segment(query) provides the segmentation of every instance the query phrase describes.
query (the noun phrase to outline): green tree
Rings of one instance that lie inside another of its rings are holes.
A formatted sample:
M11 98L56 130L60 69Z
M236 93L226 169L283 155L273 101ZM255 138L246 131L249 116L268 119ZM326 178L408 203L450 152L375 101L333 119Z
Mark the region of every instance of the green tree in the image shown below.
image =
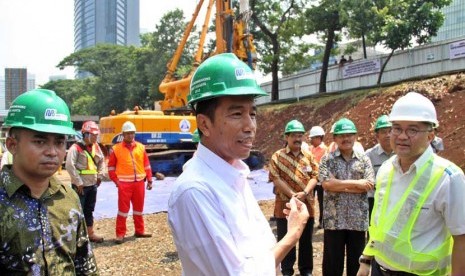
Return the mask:
M368 34L373 31L376 20L376 16L375 12L374 12L376 8L375 1L371 0L343 0L341 3L342 6L341 11L341 16L346 23L346 27L348 32L348 37L356 39L361 38L362 40L362 47L365 60L367 57L366 49L367 43L366 39ZM369 46L374 44L372 42L368 42Z
M94 47L86 48L72 54L62 60L58 65L61 68L67 66L76 66L79 70L88 72L93 75L88 81L89 87L88 87L90 95L95 97L95 100L89 108L94 111L96 115L104 115L109 114L112 109L119 110L124 110L128 105L127 99L129 98L130 92L128 89L128 77L133 71L133 62L131 58L135 48L116 45L104 44L99 44ZM130 91L133 93L136 91Z
M386 60L382 65L377 82L378 86L380 84L384 70L387 64L396 50L410 48L414 42L420 45L429 42L431 37L436 35L439 28L443 23L444 16L440 9L450 4L451 0L399 0L397 1L378 1L377 5L374 9L376 16L374 30L371 34L371 40L375 42L380 43L391 50Z
M305 57L305 53L308 52L308 47L303 45L304 42L299 39L304 35L304 30L301 24L304 16L302 12L304 6L306 2L305 0L288 0L284 1L276 0L251 0L250 5L252 12L252 20L258 29L253 32L260 59L259 63L265 74L271 72L272 78L272 82L271 101L279 100L279 83L278 74L281 66L287 62L284 68L286 74L302 68L295 65L303 63L296 63L299 57Z
M321 72L320 74L319 93L326 93L326 82L330 56L336 42L340 40L338 34L344 26L344 23L340 16L340 9L342 8L340 0L323 0L318 3L318 5L313 5L305 11L307 19L307 33L318 33L323 37L325 44L323 55Z

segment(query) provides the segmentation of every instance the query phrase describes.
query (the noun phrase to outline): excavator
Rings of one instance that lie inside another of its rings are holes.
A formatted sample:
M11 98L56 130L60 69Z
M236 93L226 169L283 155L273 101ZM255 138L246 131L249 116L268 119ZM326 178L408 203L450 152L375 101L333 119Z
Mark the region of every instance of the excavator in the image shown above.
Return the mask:
M191 19L185 30L178 46L172 58L167 65L167 72L159 87L159 91L164 95L164 99L154 106L156 110L143 110L137 106L133 110L100 118L101 138L100 142L107 148L122 140L121 127L125 121L132 121L136 126L136 140L144 144L148 153L153 171L168 174L179 174L182 170L182 165L191 158L196 148L192 140L192 133L197 129L195 117L192 110L188 107L187 98L191 78L198 66L208 57L220 53L231 52L235 54L252 68L256 65L257 56L252 36L249 31L248 24L251 15L248 0L239 0L239 11L236 15L232 0L199 0ZM175 72L183 51L201 10L206 5L205 16L201 31L198 47L194 59L191 70L181 78L176 77ZM204 45L208 32L211 14L214 7L216 8L215 27L216 47L212 53L204 54ZM259 151L253 150L250 157L245 160L251 170L262 168L266 159Z

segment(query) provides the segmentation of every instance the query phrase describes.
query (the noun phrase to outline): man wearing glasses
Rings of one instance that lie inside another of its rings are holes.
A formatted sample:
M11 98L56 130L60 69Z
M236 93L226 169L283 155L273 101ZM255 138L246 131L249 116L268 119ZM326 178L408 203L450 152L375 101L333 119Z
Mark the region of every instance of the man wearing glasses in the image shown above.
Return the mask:
M465 204L465 177L461 169L451 162L436 155L429 144L434 137L434 128L439 127L434 105L429 99L415 92L410 92L396 101L389 116L392 127L390 137L391 147L397 155L391 158L382 165L378 172L372 221L369 229L370 239L360 259L360 268L357 275L368 275L371 267L371 275L465 275Z

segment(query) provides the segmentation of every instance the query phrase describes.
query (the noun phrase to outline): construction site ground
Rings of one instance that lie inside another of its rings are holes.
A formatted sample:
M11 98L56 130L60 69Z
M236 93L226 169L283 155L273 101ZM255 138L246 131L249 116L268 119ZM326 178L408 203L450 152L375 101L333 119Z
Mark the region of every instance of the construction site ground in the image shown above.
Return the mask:
M314 125L320 125L328 132L333 122L342 117L347 117L354 121L358 129L359 141L367 148L375 144L373 133L373 124L377 117L383 114L388 114L395 100L409 91L417 91L431 98L437 108L440 125L436 134L444 139L445 150L439 155L451 160L464 169L465 165L464 143L465 123L462 117L465 113L465 75L455 74L417 81L407 82L391 87L326 95L309 99L302 100L298 102L263 106L259 107L257 139L255 145L269 159L272 153L283 146L283 130L286 123L294 118L303 122L307 129ZM167 215L165 212L145 215L146 229L155 235L148 239L136 239L129 236L124 244L117 245L113 242L115 225L115 219L105 219L97 221L95 227L98 233L105 237L105 242L101 244L95 244L94 248L101 275L181 275L181 267L167 222ZM323 230L315 229L314 239L314 275L321 275ZM273 200L259 202L266 217L271 217L273 212ZM129 233L133 233L132 219L128 219ZM325 139L326 144L331 141L331 136L327 135ZM59 176L66 180L66 172Z

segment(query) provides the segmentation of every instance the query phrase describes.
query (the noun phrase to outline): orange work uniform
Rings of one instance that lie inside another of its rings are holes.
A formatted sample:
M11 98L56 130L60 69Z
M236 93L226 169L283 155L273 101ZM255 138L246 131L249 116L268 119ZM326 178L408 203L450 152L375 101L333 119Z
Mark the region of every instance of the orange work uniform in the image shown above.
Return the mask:
M152 182L152 173L149 160L144 146L138 142L134 141L131 143L122 142L113 146L109 159L108 166L109 177L118 187L118 212L116 222L116 237L124 237L127 231L126 222L131 203L133 208L133 217L135 228L135 234L145 234L143 215L143 210L145 194L145 180Z

